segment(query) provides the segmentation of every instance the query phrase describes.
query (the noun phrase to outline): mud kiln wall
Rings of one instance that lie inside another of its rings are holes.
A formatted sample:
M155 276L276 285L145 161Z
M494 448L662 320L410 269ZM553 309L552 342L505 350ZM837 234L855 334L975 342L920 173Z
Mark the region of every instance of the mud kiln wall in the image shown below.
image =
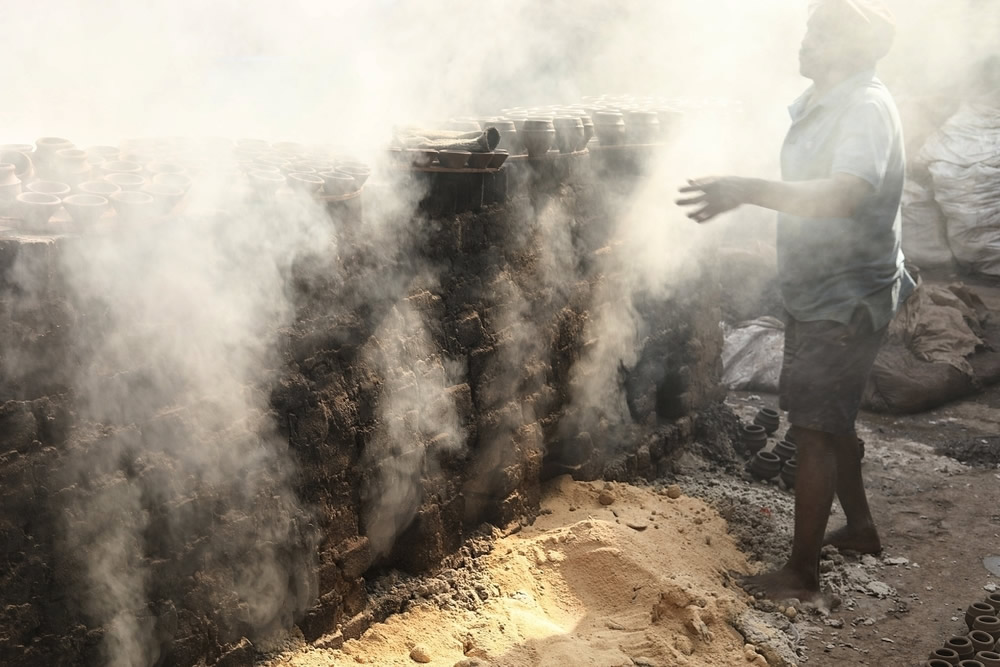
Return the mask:
M95 412L80 405L79 376L86 352L79 343L116 326L63 281L61 257L85 240L70 237L0 239L0 299L4 379L0 391L0 546L5 563L0 579L0 663L24 665L104 665L118 655L155 665L247 664L254 640L281 626L297 623L307 638L335 645L399 608L400 600L370 604L365 580L388 568L422 572L453 552L485 521L500 525L530 518L538 507L541 480L557 474L628 479L655 476L692 441L700 419L719 399L720 299L713 267L705 265L664 298L633 289L616 254L616 226L642 173L639 155L592 153L543 161L513 160L490 176L405 174L368 186L361 202L330 208L338 242L322 260L299 261L287 275L294 308L292 323L270 332L278 353L262 378L243 387L252 409L227 422L224 396L157 395L126 411ZM96 374L101 397L141 393L151 372L140 353ZM601 322L614 317L627 302L633 348L625 357L603 343ZM400 187L415 193L412 208L389 204ZM401 241L388 246L370 228L374 221Z

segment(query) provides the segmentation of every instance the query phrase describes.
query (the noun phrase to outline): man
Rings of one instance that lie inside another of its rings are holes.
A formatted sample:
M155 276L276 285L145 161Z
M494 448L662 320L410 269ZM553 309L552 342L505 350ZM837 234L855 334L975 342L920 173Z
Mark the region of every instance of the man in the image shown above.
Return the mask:
M820 0L811 13L800 51L800 73L814 83L790 108L792 124L781 151L782 182L728 176L690 181L680 205L698 207L687 215L700 224L746 203L778 211L777 243L779 281L786 311L785 349L780 384L780 405L787 413L798 452L794 540L789 561L779 570L747 579L745 587L773 598L816 601L819 596L819 555L823 543L863 553L878 553L881 546L864 491L855 421L865 384L887 327L898 304L913 287L903 266L898 213L904 177L903 141L893 97L874 74L875 63L889 51L895 26L890 12L872 0ZM835 492L847 517L847 526L823 538Z

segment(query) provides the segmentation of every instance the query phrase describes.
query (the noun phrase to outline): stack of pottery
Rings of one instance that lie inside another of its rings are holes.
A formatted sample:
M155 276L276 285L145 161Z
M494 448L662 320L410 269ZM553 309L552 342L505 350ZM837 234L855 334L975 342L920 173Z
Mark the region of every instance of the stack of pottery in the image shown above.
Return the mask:
M517 129L514 122L508 118L498 117L487 122L487 128L492 127L496 129L500 136L498 147L502 146L506 150L513 154L518 154L524 150L520 143L517 136Z
M556 133L552 120L545 118L533 118L525 120L518 134L530 158L544 157L551 148L554 142Z
M89 180L92 171L88 159L87 153L83 150L71 148L56 150L54 169L57 179L62 182L74 187L85 181Z
M23 231L44 233L52 230L48 226L49 221L62 204L61 199L55 195L28 191L17 195L14 204L14 216L21 219L20 227Z
M762 426L755 424L743 424L741 431L741 441L749 457L751 457L764 448L767 442L767 435L765 430Z
M583 115L581 117L580 116L584 131L584 139L582 144L582 148L586 148L590 141L595 136L595 130L593 121L590 115Z
M468 168L475 169L486 169L492 159L492 153L486 152L471 152L467 164Z
M440 150L437 155L440 166L449 169L461 169L465 167L470 159L471 151L455 150Z
M683 118L683 112L673 108L667 107L660 107L655 110L658 118L660 133L660 140L663 141L669 139Z
M585 134L582 120L577 116L558 116L553 119L553 123L556 134L556 145L560 153L571 153L582 149L585 145Z
M626 141L630 144L647 144L657 142L660 137L660 127L657 112L641 110L633 110L626 113Z
M795 458L791 458L783 463L780 473L780 477L782 481L788 489L794 488L797 475L797 462Z
M624 143L626 131L624 116L620 112L606 111L597 111L592 116L595 132L599 142L603 146L620 145Z
M781 440L776 443L772 450L781 460L784 463L794 458L796 454L796 445L785 440Z
M5 215L9 210L12 203L21 192L21 181L16 174L16 168L14 164L0 162L0 215Z
M769 436L776 432L780 424L780 416L776 410L769 408L761 408L756 415L754 419L754 423L763 426Z
M57 162L57 151L74 148L73 143L66 139L57 137L41 137L36 142L36 148L32 157L36 173L40 179L54 180L58 179Z
M29 182L34 176L34 169L31 157L33 150L31 145L23 144L7 144L0 147L0 163L14 164L14 173L21 183Z
M756 478L762 480L768 480L772 479L779 474L782 468L782 464L778 456L771 452L763 450L757 452L751 460L749 466L750 473Z
M107 198L101 195L85 193L79 193L68 196L61 201L73 221L81 231L92 227L104 214L108 210L109 202Z
M944 648L949 649L958 655L959 661L971 659L975 653L970 639L965 636L956 636L949 639L945 642Z

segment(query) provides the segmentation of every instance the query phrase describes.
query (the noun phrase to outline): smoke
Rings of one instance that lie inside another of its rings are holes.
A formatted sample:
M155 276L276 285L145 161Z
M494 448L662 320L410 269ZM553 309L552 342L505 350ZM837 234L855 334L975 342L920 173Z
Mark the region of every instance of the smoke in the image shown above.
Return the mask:
M648 327L635 303L641 298L667 299L697 281L707 253L722 245L771 240L771 214L749 209L698 228L671 202L684 179L722 172L777 178L777 152L788 121L785 107L807 84L797 74L796 50L804 30L805 2L736 0L608 2L593 0L493 3L392 1L274 2L71 2L49 0L7 12L3 39L4 143L62 134L82 147L137 136L246 136L327 144L373 161L394 124L434 122L461 115L493 115L505 106L577 102L582 95L632 94L670 99L686 111L683 124L627 201L618 202L609 245L596 257L581 258L567 229L575 214L552 200L531 213L537 221L538 287L566 292L582 261L597 261L604 276L584 338L593 342L573 369L573 407L596 420L628 422L619 368L636 364ZM213 596L235 595L246 629L285 623L315 596L315 583L296 581L284 545L309 540L306 514L291 489L292 465L270 415L266 388L282 364L276 349L277 330L294 318L291 274L302 261L329 268L339 243L323 209L304 198L278 207L241 204L224 196L225 182L196 194L189 215L167 224L65 243L63 274L75 298L94 318L74 323L73 387L81 430L107 424L70 454L63 471L66 493L65 550L77 557L85 584L79 603L107 629L108 664L141 665L156 662L155 624L138 621L163 572L142 555L141 543L153 535L164 557L184 548L198 527L223 521L192 509L191 499L210 496L220 512L244 515L231 532L218 533L204 546L207 562L240 562L229 580L204 584ZM376 553L386 553L415 513L438 456L461 453L466 443L449 388L464 381L462 371L434 353L431 308L408 288L433 286L434 267L401 264L354 295L352 303L389 299L397 304L378 330L369 361L386 380L378 401L381 430L366 453L378 472L368 487L365 523ZM900 38L882 70L898 96L926 95L945 88L998 37L988 1L894 0ZM495 375L496 410L537 381L524 363L542 354L528 291L508 276L498 276L487 289L504 290L508 311L492 314L500 343ZM372 183L380 198L367 212L363 234L378 259L404 257L422 238L412 223L421 188L392 183L380 188ZM492 433L485 461L499 461L507 441L536 418L529 404ZM26 303L49 289L37 271L25 269L18 278ZM29 360L3 357L4 369L22 372ZM161 517L147 513L155 498L173 508Z

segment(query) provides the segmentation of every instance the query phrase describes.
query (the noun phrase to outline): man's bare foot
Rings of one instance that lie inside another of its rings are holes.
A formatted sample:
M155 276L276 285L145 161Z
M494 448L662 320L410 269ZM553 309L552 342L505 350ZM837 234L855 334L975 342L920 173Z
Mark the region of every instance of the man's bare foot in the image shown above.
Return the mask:
M786 566L778 570L758 575L746 577L741 582L743 588L748 592L755 595L760 594L769 599L776 602L784 600L796 599L803 603L822 604L823 598L817 582L790 569Z
M833 546L842 551L851 551L863 554L877 554L881 552L882 548L877 530L872 526L862 529L854 529L844 526L827 534L824 539L824 544Z

